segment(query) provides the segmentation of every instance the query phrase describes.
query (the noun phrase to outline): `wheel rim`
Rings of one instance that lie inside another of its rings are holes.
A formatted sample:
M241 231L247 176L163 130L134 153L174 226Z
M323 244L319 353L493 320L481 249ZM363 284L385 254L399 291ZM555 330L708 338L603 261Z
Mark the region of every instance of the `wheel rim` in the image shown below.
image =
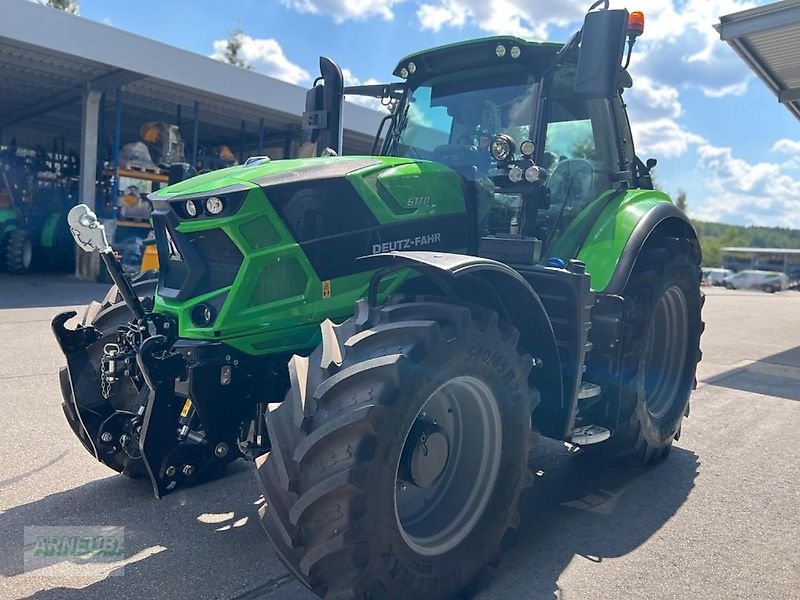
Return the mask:
M502 444L502 424L498 401L494 394L484 382L472 376L460 376L449 380L434 391L424 403L405 439L395 478L395 516L400 533L410 548L421 555L432 556L443 554L458 545L474 528L484 511L494 488L499 469Z
M30 240L26 239L23 244L22 253L22 265L25 269L29 268L32 261L33 248Z
M648 411L654 419L661 419L668 414L681 393L683 387L681 383L688 350L688 312L686 298L679 287L673 286L666 290L657 303L652 323L648 333L648 350L646 355L644 380L645 390L645 401Z

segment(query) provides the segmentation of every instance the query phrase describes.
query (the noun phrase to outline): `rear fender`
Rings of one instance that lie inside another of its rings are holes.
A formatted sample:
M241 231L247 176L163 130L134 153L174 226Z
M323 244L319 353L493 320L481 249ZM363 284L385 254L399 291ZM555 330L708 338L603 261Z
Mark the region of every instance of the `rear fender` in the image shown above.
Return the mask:
M583 211L559 240L553 253L565 260L574 256L585 263L587 272L591 274L591 289L609 294L620 294L624 290L638 257L654 232L696 239L697 235L687 216L664 193L654 190L626 190L603 196Z
M372 267L380 268L371 280L368 296L370 305L376 305L381 278L394 271L406 268L414 269L429 280L441 292L467 302L477 304L498 312L499 316L518 330L520 335L518 348L541 361L531 375L541 395L542 405L563 406L563 389L561 364L551 323L539 296L521 274L505 264L489 259L466 255L429 252L392 252L364 257L360 260L369 260Z

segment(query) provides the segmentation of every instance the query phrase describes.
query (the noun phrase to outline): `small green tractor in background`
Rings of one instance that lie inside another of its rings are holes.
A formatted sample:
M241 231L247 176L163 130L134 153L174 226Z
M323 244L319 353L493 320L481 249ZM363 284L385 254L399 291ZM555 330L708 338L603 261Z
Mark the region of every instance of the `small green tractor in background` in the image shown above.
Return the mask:
M527 460L536 433L609 456L631 455L650 465L666 457L689 410L702 331L699 244L691 223L666 195L653 189L647 164L636 156L622 95L632 82L621 62L641 29L639 15L595 3L581 29L567 44L531 42L505 35L421 51L401 60L394 73L402 82L344 89L340 68L323 57L321 83L309 91L304 119L319 157L274 161L258 156L239 166L190 178L150 195L160 270L126 279L94 214L81 204L68 217L79 247L99 251L116 284L103 301L91 304L76 330L64 326L75 312L58 314L52 328L68 360L60 375L66 418L81 442L96 459L129 477L147 477L157 497L220 472L239 456L253 459L264 496L261 520L281 559L300 581L324 598L448 598L468 588L499 552L508 529L517 526L519 494L534 480ZM342 101L345 94L373 95L392 107L377 134L374 156L340 156Z
M45 167L47 156L43 149L38 148L35 156L18 156L13 143L11 148L0 153L0 269L13 274L24 274L35 268L56 269L61 270L70 268L74 263L74 245L67 223L65 205L72 206L77 196L77 182L64 177L57 177ZM62 160L61 170L67 172L67 160Z

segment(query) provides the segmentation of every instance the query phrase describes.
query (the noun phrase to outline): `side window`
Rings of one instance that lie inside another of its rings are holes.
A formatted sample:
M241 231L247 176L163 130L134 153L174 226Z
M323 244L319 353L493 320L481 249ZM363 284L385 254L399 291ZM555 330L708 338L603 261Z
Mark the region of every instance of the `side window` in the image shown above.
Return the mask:
M573 70L563 69L563 74L556 74L547 111L543 165L548 171L547 187L550 197L550 207L544 212L542 225L548 238L553 240L563 233L578 214L605 191L611 189L615 183L612 176L618 169L616 137L610 112L611 108L608 99L586 99L572 95Z

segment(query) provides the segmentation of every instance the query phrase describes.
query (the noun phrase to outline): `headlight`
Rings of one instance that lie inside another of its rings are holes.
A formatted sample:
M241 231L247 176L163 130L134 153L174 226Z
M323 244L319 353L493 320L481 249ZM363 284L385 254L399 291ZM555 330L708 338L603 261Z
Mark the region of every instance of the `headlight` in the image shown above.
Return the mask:
M213 215L217 215L221 213L224 209L224 205L221 199L215 196L212 196L206 200L205 205L206 210L209 214Z
M509 170L508 176L511 182L516 183L520 182L523 178L524 173L522 169L517 165L513 165Z
M204 304L200 304L191 309L190 317L195 326L200 327L205 327L212 323L215 318L215 311L210 305Z
M185 211L189 217L195 217L198 213L196 204L192 200L186 201L185 206Z
M490 148L490 152L493 158L498 161L506 161L512 158L515 147L513 138L505 134L500 134L493 139Z
M527 168L524 174L527 181L531 183L542 181L546 178L547 172L542 168L538 166L534 165Z
M520 151L524 157L528 157L532 156L535 150L535 146L533 141L528 139L524 141L520 144Z

